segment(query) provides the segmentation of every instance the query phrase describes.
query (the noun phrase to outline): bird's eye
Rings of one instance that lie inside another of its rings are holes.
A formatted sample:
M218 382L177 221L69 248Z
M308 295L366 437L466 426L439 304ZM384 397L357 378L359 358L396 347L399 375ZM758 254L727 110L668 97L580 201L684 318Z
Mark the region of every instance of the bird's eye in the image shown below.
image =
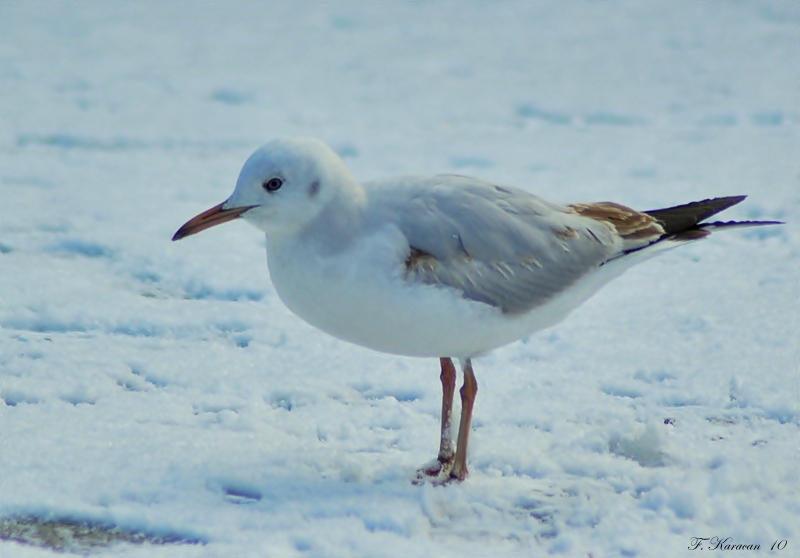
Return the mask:
M283 182L280 178L274 177L263 183L262 186L267 192L274 192L278 190L282 186Z

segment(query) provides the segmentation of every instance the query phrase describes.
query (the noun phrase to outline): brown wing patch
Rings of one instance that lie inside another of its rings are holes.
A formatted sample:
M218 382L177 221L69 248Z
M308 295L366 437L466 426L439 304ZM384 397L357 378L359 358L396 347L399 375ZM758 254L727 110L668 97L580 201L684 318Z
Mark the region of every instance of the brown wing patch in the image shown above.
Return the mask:
M646 239L660 236L666 233L664 229L656 218L652 216L613 202L597 202L599 203L573 204L569 206L579 215L607 223L613 226L622 238L628 240Z
M561 229L555 231L555 235L561 239L566 240L571 240L576 238L580 235L577 230L569 226L565 226Z
M695 229L691 229L674 234L674 240L681 241L689 241L696 240L704 238L712 233L708 230L701 229L696 227Z
M411 247L409 255L406 260L406 271L407 275L412 275L434 271L439 263L434 256L428 253L413 247Z

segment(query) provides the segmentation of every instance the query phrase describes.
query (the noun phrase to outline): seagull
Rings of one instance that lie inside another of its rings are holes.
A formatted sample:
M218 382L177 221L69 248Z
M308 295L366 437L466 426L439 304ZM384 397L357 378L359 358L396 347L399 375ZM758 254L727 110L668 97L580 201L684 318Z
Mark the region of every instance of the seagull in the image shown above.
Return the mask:
M439 358L442 399L440 446L437 459L418 471L415 483L430 478L437 484L463 480L468 476L467 453L472 413L478 387L471 359L556 324L603 286L628 268L668 249L698 241L717 230L781 223L777 221L706 222L708 218L744 200L745 196L720 197L656 210L638 211L614 202L556 204L517 188L454 174L400 177L359 184L333 150L317 139L281 138L263 145L246 160L230 198L187 221L171 239L178 240L240 217L265 233L270 277L282 302L301 319L336 338L378 351L405 356ZM460 422L455 444L450 430L457 372L452 359L458 359L463 376Z

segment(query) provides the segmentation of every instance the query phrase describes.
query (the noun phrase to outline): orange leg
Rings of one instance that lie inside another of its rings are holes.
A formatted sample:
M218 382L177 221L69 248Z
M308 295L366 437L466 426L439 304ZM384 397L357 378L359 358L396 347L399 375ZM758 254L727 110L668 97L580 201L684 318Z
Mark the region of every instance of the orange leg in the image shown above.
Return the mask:
M451 463L454 457L454 452L452 439L451 426L452 411L456 380L456 370L451 358L440 357L441 372L440 377L442 385L443 396L442 401L441 428L440 447L438 457L438 461L443 464L447 464Z
M467 453L473 407L478 388L476 379L471 364L471 360L468 358L463 361L464 383L460 391L462 406L460 423L457 442L457 447L453 467L450 473L450 478L456 480L461 481L465 479L468 474L467 463Z
M449 475L455 454L453 447L451 423L452 419L452 410L456 379L456 369L451 359L443 356L440 360L441 373L440 378L443 392L442 401L440 445L437 461L432 465L418 470L416 484L423 481L424 477L439 477Z

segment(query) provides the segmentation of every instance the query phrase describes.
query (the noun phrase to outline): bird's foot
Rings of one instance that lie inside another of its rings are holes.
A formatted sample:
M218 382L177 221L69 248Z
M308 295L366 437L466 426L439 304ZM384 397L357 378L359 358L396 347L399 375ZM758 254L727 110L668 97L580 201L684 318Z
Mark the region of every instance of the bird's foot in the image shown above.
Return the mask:
M411 483L415 485L424 484L426 480L430 480L435 486L446 484L454 480L458 480L454 477L451 477L454 461L454 456L444 457L441 456L417 470L415 479Z

